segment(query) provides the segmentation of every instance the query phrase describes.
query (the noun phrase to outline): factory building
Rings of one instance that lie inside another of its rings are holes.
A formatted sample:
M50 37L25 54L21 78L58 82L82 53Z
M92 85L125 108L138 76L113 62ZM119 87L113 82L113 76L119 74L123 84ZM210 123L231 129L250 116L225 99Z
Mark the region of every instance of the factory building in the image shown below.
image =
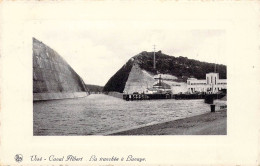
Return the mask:
M219 73L207 73L206 75L206 79L204 80L199 80L195 78L189 78L187 81L187 83L188 93L192 94L197 93L203 93L212 94L217 93L224 90L224 92L227 88L227 80L225 79L219 79Z

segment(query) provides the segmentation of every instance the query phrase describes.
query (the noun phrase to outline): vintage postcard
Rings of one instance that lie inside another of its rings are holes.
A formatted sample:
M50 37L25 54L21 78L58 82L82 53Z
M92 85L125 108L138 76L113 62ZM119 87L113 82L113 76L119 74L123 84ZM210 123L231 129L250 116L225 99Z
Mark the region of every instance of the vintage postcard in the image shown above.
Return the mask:
M1 149L0 161L2 165L260 165L260 125L259 121L260 59L260 3L256 1L192 1L186 2L170 1L6 1L1 1L0 7L1 95Z

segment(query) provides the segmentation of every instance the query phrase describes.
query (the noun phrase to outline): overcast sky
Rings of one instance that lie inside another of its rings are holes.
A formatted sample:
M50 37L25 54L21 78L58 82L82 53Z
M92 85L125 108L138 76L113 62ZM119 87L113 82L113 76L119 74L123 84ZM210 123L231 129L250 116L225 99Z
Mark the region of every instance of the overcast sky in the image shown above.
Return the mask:
M65 21L59 22L55 21L35 22L34 25L35 32L32 37L36 38L49 46L59 53L83 79L86 84L105 85L111 76L118 70L133 56L143 51L153 51L153 45L156 44L156 51L160 50L164 53L173 56L182 56L202 61L224 64L227 65L225 52L226 34L225 30L217 29L175 29L170 26L165 26L168 24L158 24L150 23L127 21L116 21L118 22L100 20L98 21L81 21Z

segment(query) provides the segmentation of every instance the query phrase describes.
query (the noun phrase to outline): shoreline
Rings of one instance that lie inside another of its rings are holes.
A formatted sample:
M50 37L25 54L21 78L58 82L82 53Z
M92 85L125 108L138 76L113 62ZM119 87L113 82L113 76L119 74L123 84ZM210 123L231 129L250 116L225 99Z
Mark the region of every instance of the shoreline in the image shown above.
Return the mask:
M213 113L209 112L204 114L194 116L160 123L148 125L132 129L128 129L123 131L117 131L106 134L104 134L108 136L115 135L121 136L124 135L226 135L227 133L227 111L228 110L224 109L223 110L219 110Z

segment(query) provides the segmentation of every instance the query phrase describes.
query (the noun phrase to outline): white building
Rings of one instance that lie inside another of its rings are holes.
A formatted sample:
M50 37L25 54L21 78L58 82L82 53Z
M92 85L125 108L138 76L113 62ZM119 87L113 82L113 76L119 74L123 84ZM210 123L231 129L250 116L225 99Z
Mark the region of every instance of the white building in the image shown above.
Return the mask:
M188 93L192 93L190 94L202 92L207 93L216 93L223 89L227 89L227 83L226 79L219 79L219 73L209 73L207 74L206 75L206 80L199 80L195 78L189 78L187 81L187 83Z

